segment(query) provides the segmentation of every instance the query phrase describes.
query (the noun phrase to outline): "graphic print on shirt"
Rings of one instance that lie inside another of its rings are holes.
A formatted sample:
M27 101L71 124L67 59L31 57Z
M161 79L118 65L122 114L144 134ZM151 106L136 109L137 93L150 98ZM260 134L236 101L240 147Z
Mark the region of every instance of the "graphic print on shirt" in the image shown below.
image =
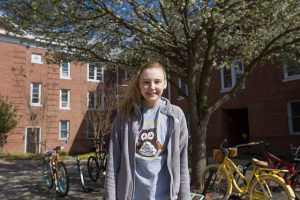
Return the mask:
M142 129L139 134L138 139L136 146L137 152L142 156L149 157L153 157L157 155L157 153L162 151L163 150L163 146L160 143L157 138L157 132L156 128L153 128L149 129Z

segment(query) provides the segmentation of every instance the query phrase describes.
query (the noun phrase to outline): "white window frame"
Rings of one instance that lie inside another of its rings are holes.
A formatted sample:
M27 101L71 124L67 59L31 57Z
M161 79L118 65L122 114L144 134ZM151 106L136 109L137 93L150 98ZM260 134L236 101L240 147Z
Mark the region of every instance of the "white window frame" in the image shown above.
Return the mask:
M30 106L42 106L41 99L41 83L31 83L30 88ZM38 84L38 88L39 86L38 91L39 91L38 98L38 102L36 103L31 102L33 101L33 86L34 84Z
M95 67L94 68L94 76L91 80L89 74L90 70L88 69L90 69L90 65L93 65L89 63L87 65L87 80L93 82L103 82L104 80L104 68L99 66ZM97 68L101 68L102 80L97 80Z
M224 82L225 80L224 73L226 69L222 68L220 69L221 85L221 92L225 92L229 91L236 85L237 79L237 74L243 74L244 72L244 64L243 60L236 60L230 64L230 72L231 82L231 86L229 87L225 87L225 82ZM236 73L235 68L235 63L237 62L241 62L242 66L241 64L242 70L241 68L241 73ZM245 87L243 84L243 88Z
M59 123L59 140L67 140L70 136L70 121L68 120L60 120ZM62 122L66 122L67 124L67 137L61 137L62 135L61 136L62 127L61 129L62 123Z
M31 56L31 63L38 64L43 64L42 59L42 55L37 53L32 53Z
M285 63L283 64L284 80L282 81L287 81L296 80L300 79L300 73L295 75L289 75L288 72L287 67L288 69L287 63ZM298 60L299 66L300 69L300 60Z
M60 66L60 78L63 79L69 79L70 81L71 77L71 66L70 62L65 62L61 61ZM67 63L68 67L68 76L63 76L63 64L64 64Z
M289 101L287 104L287 108L288 122L289 134L292 135L300 135L300 130L299 132L295 132L293 129L293 119L292 112L291 103L300 103L300 100L292 100L294 101ZM299 117L300 117L300 116L296 116Z
M61 89L60 92L60 106L59 104L60 108L61 109L70 110L70 90L68 89ZM62 106L63 100L62 102L62 98L63 90L67 91L67 98L68 96L67 103L68 105L65 107Z
M182 78L178 78L178 86L182 91L182 86L183 87L182 83L184 83L186 87L185 90L186 91L183 91L188 97L188 88L187 84ZM180 95L179 95L177 99L180 100L184 99L184 97Z

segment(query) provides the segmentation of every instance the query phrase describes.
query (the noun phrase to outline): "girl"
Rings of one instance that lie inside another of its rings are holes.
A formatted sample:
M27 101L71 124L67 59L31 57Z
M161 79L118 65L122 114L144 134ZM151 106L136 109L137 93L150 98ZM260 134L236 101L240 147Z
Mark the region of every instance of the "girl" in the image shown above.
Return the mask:
M178 107L171 104L166 98L162 97L163 92L167 86L166 73L162 65L157 62L148 62L139 70L136 76L126 90L119 103L119 110L114 123L114 127L111 135L105 187L105 192L106 200L178 200L190 200L190 185L188 166L187 150L188 144L188 134L185 117L183 111Z

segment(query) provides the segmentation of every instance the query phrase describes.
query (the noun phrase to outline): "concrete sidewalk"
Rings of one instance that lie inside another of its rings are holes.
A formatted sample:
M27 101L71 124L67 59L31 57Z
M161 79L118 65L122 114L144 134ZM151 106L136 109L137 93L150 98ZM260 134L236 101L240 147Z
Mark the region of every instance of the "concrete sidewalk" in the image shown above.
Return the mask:
M45 185L42 175L41 161L15 161L9 162L0 160L0 199L10 199L33 200L56 199L62 199L57 197L54 189L48 190ZM103 188L103 179L99 179L95 182L91 181L88 175L86 164L86 161L81 161L82 168L84 175L86 186L92 189L92 191L88 193L84 193L80 183L79 175L77 169L75 160L71 160L69 161L64 161L67 167L69 173L70 181L70 186L68 195L63 199L88 199L86 200L97 199L102 200L104 191Z

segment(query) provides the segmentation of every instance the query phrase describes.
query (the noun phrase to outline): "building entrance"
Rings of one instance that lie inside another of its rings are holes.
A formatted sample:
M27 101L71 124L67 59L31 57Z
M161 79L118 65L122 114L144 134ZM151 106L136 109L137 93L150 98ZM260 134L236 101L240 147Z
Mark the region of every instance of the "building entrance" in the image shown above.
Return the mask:
M26 139L25 143L26 147L26 153L39 153L40 147L40 127L27 127L26 130Z
M234 146L240 144L249 142L249 129L248 116L248 112L247 108L243 108L245 109L237 109L227 110L225 111L227 120L228 135L229 143L230 146Z

